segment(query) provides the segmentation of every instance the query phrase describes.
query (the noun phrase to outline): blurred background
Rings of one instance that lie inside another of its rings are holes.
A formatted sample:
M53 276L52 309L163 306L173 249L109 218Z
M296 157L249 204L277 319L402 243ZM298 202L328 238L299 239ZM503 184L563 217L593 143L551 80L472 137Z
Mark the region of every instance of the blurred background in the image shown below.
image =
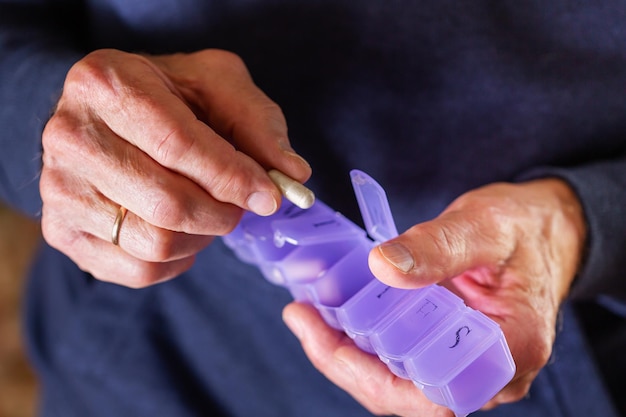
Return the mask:
M40 230L37 223L16 213L0 203L0 417L34 417L37 404L37 386L34 374L29 366L24 350L24 346L22 338L21 317L22 297L26 274L40 237Z

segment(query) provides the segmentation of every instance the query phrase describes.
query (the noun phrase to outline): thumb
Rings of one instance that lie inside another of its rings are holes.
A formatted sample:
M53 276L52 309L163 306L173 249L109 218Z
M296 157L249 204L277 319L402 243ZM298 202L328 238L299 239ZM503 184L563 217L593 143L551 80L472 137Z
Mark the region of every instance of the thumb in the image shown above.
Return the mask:
M369 266L373 274L379 279L389 285L402 288L414 288L426 286L459 275L465 271L479 267L496 267L503 264L511 255L516 247L514 235L505 230L507 223L498 224L493 217L478 214L474 211L460 211L445 212L434 220L416 225L401 235L378 246L371 251L369 257Z

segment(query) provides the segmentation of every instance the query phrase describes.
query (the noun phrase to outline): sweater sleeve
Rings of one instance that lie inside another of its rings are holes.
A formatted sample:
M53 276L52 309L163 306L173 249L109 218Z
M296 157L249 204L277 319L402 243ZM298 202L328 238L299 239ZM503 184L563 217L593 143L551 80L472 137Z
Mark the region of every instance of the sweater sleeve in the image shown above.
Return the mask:
M571 297L579 299L589 299L601 296L615 298L626 304L626 155L611 160L601 161L570 168L537 168L523 175L522 180L551 176L559 177L568 182L580 198L585 214L588 230L585 258L572 288Z
M41 209L38 181L41 164L41 134L61 91L64 78L69 68L82 55L77 41L81 27L80 5L68 2L39 0L30 1L0 0L0 88L0 125L2 129L0 135L0 200L30 216L38 216Z

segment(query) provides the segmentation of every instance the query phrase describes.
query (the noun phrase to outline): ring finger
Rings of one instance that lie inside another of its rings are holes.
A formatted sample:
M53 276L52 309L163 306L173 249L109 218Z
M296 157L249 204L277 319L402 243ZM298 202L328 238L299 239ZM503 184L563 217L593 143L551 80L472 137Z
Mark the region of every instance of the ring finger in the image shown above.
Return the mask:
M119 248L115 248L112 242L112 231L120 206L110 200L91 185L56 170L43 169L41 179L44 210L48 215L45 224L49 232L46 237L54 245L64 247L87 234L102 241L98 246L109 245L117 252L121 252ZM205 235L197 235L167 230L148 223L129 210L119 225L118 235L120 248L129 255L139 260L153 262L167 262L187 258L194 255L208 245L214 237Z

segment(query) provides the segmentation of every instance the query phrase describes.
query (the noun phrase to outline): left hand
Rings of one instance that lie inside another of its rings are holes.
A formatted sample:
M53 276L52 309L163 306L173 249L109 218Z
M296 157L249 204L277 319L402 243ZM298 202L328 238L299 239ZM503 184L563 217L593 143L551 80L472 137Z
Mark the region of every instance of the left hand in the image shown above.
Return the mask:
M134 54L112 49L103 49L92 52L77 62L67 74L61 98L42 135L42 169L39 183L42 200L42 233L48 244L68 256L82 269L98 279L134 288L149 286L176 277L191 267L199 253L218 236L227 234L236 226L245 209L266 216L277 210L281 200L280 192L266 172L273 167L302 183L310 176L311 168L290 146L285 118L280 107L257 87L241 58L231 52L209 49L192 53L154 56ZM113 233L113 224L120 225L118 214L125 222Z
M471 191L456 199L437 219L414 226L398 237L372 249L369 260L370 268L377 278L389 285L404 288L418 288L437 283L448 288L464 299L467 305L486 314L499 323L505 334L517 367L514 379L484 407L489 408L524 398L537 374L547 362L551 354L559 308L566 296L580 264L586 237L586 229L582 209L576 196L566 183L558 179L543 179L520 184L497 183ZM283 318L298 337L314 366L373 413L407 416L454 416L450 410L433 404L409 381L396 378L378 358L360 351L344 333L328 328L312 307L293 303L285 308Z

